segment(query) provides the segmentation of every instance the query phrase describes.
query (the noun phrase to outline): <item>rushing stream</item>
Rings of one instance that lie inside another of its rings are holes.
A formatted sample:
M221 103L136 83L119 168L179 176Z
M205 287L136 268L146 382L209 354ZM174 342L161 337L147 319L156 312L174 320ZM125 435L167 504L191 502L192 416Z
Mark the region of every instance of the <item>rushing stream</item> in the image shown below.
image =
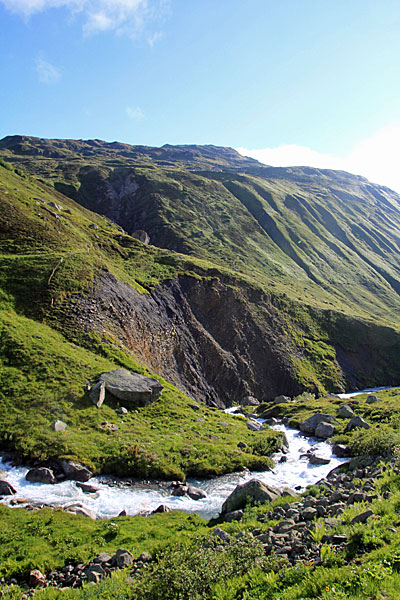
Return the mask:
M280 424L272 428L285 432L289 443L289 451L285 454L286 462L280 462L282 452L274 456L275 465L272 471L258 472L244 471L211 479L189 479L188 483L204 490L207 494L206 498L195 501L186 496L178 497L170 495L171 491L164 486L138 484L115 486L110 486L106 477L92 478L89 483L99 488L96 493L85 493L72 481L65 481L54 485L27 482L25 478L28 468L24 467L14 467L0 459L0 470L7 471L6 480L18 491L16 496L3 498L2 503L9 504L15 498L25 498L27 503L32 502L65 507L74 503L78 503L96 513L98 518L115 517L124 509L128 515L154 511L161 503L171 508L197 513L206 518L217 516L225 499L234 489L239 484L255 478L280 489L286 488L301 489L322 479L334 468L346 460L335 457L329 443L310 437L306 437L297 431ZM330 462L325 465L311 465L307 457L301 456L311 450L320 457L329 458ZM354 392L349 394L340 394L341 398L348 398L363 392ZM372 392L387 388L372 388L364 391Z

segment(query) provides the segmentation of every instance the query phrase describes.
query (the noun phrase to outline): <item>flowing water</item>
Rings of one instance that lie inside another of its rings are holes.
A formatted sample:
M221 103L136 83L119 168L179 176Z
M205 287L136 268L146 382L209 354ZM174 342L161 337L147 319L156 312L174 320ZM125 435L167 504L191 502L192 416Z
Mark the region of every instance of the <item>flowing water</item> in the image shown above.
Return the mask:
M74 503L79 503L94 512L98 518L115 517L124 509L128 515L154 511L161 503L171 508L200 514L203 518L210 518L218 515L224 501L237 485L256 478L278 489L289 488L303 489L325 477L329 471L345 461L333 455L330 443L306 436L281 424L273 426L274 429L285 432L289 443L289 450L285 455L279 453L273 457L275 465L271 471L257 472L244 471L210 479L189 479L188 483L204 490L207 494L206 498L195 501L186 496L176 497L171 495L171 489L164 485L132 483L126 486L122 480L121 485L109 485L114 479L103 477L90 479L90 484L99 488L96 493L86 494L72 481L65 481L54 485L48 484L30 483L24 478L29 468L23 467L14 467L0 459L0 470L6 471L6 480L18 491L16 496L3 498L2 502L8 504L15 498L23 498L30 502L40 503L65 507ZM301 456L311 449L318 456L331 459L328 465L309 465L308 457ZM354 392L350 394L340 394L341 398L348 398L363 392ZM372 388L367 392L372 392L387 388ZM286 459L285 463L280 461L283 455ZM236 409L227 409L232 413Z

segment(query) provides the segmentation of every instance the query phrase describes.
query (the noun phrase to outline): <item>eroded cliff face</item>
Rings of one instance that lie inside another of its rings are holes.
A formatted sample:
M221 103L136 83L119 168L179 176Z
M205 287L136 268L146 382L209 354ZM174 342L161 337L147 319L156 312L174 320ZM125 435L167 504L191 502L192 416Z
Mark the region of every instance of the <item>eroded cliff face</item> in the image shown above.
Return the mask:
M237 404L245 395L253 395L263 401L284 392L293 396L303 389L296 379L296 370L290 357L300 354L285 333L282 317L260 292L254 292L258 297L251 298L242 290L236 289L216 279L202 279L186 276L165 283L146 294L141 294L128 285L116 279L111 273L103 272L97 280L91 297L77 297L68 307L68 318L81 328L98 331L103 336L110 333L121 341L134 355L137 360L175 384L191 396L208 404L223 407Z

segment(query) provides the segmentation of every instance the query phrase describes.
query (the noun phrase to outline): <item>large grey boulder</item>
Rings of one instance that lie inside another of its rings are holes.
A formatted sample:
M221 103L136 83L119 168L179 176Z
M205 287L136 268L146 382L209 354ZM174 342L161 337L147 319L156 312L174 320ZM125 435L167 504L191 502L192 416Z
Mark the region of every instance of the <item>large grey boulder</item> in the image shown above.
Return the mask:
M65 460L61 460L60 464L63 471L67 479L83 482L87 482L91 478L93 474L90 470L79 463L74 461Z
M34 468L28 471L25 477L26 480L31 482L49 484L56 484L56 479L52 470L48 468L44 467L37 467L39 468Z
M347 423L346 427L345 432L347 432L351 431L356 428L360 428L369 429L370 425L361 417L359 416L355 416L351 418L351 420Z
M330 423L337 423L336 419L332 416L327 414L319 413L315 413L315 414L303 421L300 425L300 430L304 433L311 435L314 435L317 427L321 422Z
M120 400L140 406L145 406L157 400L164 386L157 380L153 378L145 376L120 368L102 374L99 379L100 384L104 383L105 389L111 394Z
M262 504L273 502L276 499L281 495L280 491L256 479L253 479L243 484L239 484L222 505L221 513L224 514L244 508L248 502L258 502Z
M354 412L351 407L347 404L343 404L338 410L337 415L339 418L351 418L354 414Z
M333 436L335 432L335 427L331 424L323 421L318 424L318 425L315 430L315 435L316 437L326 439Z

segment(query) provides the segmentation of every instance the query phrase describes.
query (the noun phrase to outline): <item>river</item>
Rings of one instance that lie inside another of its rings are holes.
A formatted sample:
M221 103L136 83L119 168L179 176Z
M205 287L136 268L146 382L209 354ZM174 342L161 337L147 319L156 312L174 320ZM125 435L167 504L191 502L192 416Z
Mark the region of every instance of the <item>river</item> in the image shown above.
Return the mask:
M29 483L25 478L28 468L20 466L16 467L0 459L0 470L7 471L6 479L17 491L17 495L3 498L2 503L9 504L16 498L23 498L30 502L65 507L76 502L94 512L98 518L109 518L117 516L123 509L130 515L153 511L161 504L191 513L196 513L207 519L217 516L226 497L241 483L256 478L276 488L303 489L325 477L331 469L346 461L333 455L331 445L327 442L303 435L298 431L280 424L272 426L274 430L285 431L289 444L289 451L285 454L286 462L280 462L283 455L279 453L274 456L274 467L271 471L256 472L244 471L210 479L189 479L188 483L204 490L207 494L206 498L195 501L186 496L178 497L170 495L171 490L164 485L148 485L136 483L128 485L109 485L116 478L94 477L90 480L90 484L98 487L98 492L89 494L85 493L72 481L66 481L53 485L49 484ZM331 459L328 465L311 465L307 457L301 456L310 450L321 457ZM371 388L362 392L354 392L339 395L344 399L366 392L373 392L388 388Z

